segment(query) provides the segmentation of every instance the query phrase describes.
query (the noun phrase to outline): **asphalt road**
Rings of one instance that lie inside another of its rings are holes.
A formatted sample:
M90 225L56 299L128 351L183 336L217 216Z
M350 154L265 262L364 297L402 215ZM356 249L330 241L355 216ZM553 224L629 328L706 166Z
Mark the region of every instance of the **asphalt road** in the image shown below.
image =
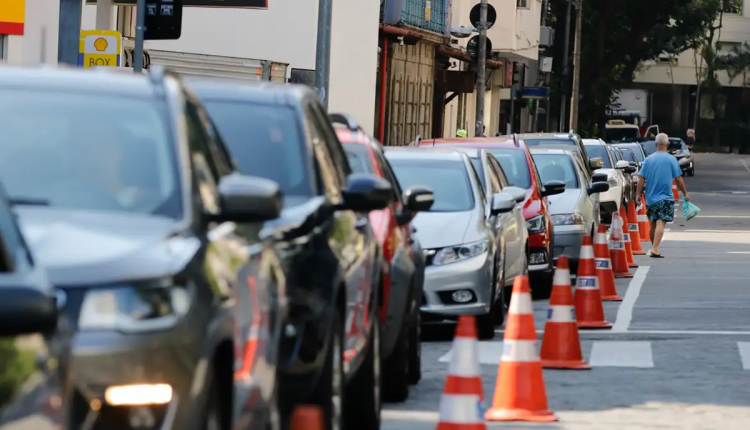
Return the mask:
M606 319L616 326L610 331L580 332L584 357L594 368L589 371L545 370L544 375L549 406L561 420L555 424L488 423L488 429L638 430L642 429L721 430L748 429L750 417L750 225L750 155L696 154L696 176L685 179L692 201L703 210L698 217L688 222L679 215L670 226L660 252L667 258L661 260L636 256L635 261L640 265L633 280L617 280L618 294L625 299L620 303L605 303ZM423 343L423 380L412 389L409 400L402 404L386 405L383 414L383 430L430 430L435 428L440 399L448 364L445 360L451 348L450 339ZM502 330L495 341L479 343L486 402L491 402L502 344ZM548 304L535 301L536 326L540 341Z

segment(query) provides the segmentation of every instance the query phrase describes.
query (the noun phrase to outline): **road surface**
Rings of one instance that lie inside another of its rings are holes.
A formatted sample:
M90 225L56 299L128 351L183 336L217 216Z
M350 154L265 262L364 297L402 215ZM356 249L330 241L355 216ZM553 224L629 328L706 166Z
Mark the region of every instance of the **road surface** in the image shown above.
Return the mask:
M612 331L580 332L584 357L594 368L589 371L544 370L549 405L561 420L555 424L488 423L488 429L640 430L644 429L717 430L747 429L750 421L750 248L750 155L696 154L696 176L685 179L692 201L703 210L698 217L688 222L679 215L670 226L660 252L667 258L661 260L637 256L636 263L640 265L633 280L617 280L618 294L625 299L622 303L605 303L606 319L616 325ZM441 393L448 364L444 361L451 348L450 340L423 343L423 378L419 385L412 388L409 400L402 404L386 405L383 414L383 430L426 430L435 428ZM500 353L502 332L495 341L479 343L485 395L491 403ZM536 325L540 340L548 303L535 302Z

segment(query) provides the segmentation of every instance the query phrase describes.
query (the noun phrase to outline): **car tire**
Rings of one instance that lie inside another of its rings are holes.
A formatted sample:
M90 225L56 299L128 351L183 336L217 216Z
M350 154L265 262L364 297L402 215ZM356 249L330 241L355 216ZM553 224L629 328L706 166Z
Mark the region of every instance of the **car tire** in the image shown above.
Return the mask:
M387 402L403 402L408 398L409 392L409 347L410 339L408 325L403 325L391 355L384 361L383 372L383 400Z
M495 310L494 322L495 326L502 326L505 321L505 269L503 269L501 279L496 281L496 287L495 292L500 291L500 297L496 300L494 304Z
M372 309L373 320L369 345L365 358L353 379L347 386L348 406L345 410L345 429L379 430L382 404L381 399L381 358L380 354L381 348L379 312L379 308L376 304Z
M324 416L325 430L342 430L343 426L343 412L345 408L345 396L343 356L344 346L344 335L341 311L337 311L333 319L331 340L329 344L324 366L311 399L314 404L320 407Z
M212 372L208 372L208 380L206 384L207 399L204 408L201 421L203 430L224 430L224 426L222 425L221 410L218 388L216 381L216 377Z
M495 334L495 317L496 307L494 302L495 288L496 284L493 278L490 298L493 302L490 307L489 312L485 314L476 317L476 323L477 333L479 340L490 340L494 338Z
M688 176L693 177L695 173L695 169L693 168L692 168L688 170L687 173Z
M411 385L415 385L420 381L422 376L421 363L421 352L422 348L421 337L421 313L418 305L415 300L414 305L414 314L409 333L408 375L408 383Z

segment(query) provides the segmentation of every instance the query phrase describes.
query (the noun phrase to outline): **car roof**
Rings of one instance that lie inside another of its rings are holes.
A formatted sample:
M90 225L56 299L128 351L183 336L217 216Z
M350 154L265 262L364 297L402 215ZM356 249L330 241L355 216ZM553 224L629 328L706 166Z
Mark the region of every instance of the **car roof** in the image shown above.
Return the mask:
M531 154L537 154L541 153L546 154L554 154L563 155L561 154L573 155L571 151L556 148L542 147L535 147L530 149Z
M573 134L572 137L569 133L525 133L516 135L521 139L533 138L534 139L553 139L568 138L572 138L577 135Z
M124 97L154 97L158 93L148 76L117 72L99 69L89 70L76 67L44 65L36 67L4 66L0 67L0 88L7 89L24 89L55 92L78 92L82 93Z
M604 146L607 144L600 139L582 139L585 146L586 145L599 145Z
M528 148L531 149L543 148L547 149L554 149L568 151L581 152L580 148L576 145L560 144L548 144L550 145L538 146L532 146Z
M492 137L479 137L459 138L423 139L420 142L420 147L428 147L432 145L450 145L472 147L476 148L483 147L497 147L506 144L515 147L515 144L512 136L494 136Z
M185 77L182 81L201 98L243 101L251 100L258 103L271 104L291 104L300 100L306 96L315 95L313 90L303 85L287 84L265 81L251 81L236 79Z
M385 147L384 150L389 159L416 159L439 160L453 160L458 161L463 159L463 157L468 157L464 153L452 149L442 148L428 148L406 147Z
M466 154L471 158L479 158L482 151L486 150L483 148L467 147L457 146L459 145L455 146L452 146L451 149L455 151L462 152Z

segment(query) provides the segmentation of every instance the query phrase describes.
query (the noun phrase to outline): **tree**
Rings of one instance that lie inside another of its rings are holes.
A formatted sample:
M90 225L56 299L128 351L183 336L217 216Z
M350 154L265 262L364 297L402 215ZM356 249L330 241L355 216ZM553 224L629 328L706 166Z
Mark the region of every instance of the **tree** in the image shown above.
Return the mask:
M644 61L654 59L664 52L676 54L698 45L722 9L722 0L630 0L626 2L610 1L584 1L582 51L580 118L579 125L583 133L594 134L606 121L606 109L611 105L615 92L632 81L635 72ZM551 9L556 23L557 51L563 51L566 0L551 0ZM558 54L554 63L561 68L562 56Z

